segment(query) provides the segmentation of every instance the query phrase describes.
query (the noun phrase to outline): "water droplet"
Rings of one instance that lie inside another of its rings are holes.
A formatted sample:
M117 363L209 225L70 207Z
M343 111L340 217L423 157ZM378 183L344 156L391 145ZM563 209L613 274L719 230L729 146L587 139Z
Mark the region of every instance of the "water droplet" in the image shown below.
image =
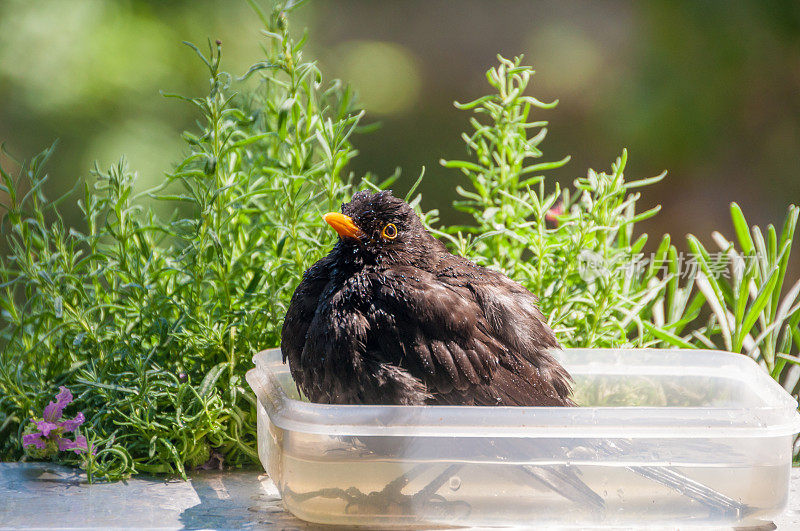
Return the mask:
M451 490L456 491L461 487L461 481L460 477L456 476L452 476L449 481L449 485L448 485Z

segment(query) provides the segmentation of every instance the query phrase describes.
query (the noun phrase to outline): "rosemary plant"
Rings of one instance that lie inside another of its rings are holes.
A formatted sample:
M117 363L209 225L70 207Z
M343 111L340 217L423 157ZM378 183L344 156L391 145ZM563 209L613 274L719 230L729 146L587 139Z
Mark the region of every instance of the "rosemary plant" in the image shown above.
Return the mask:
M541 309L565 346L596 347L665 347L721 349L750 355L796 396L800 377L800 280L784 291L787 266L800 207L790 206L780 233L771 224L766 231L748 225L738 205L730 206L737 240L730 241L717 232L712 236L720 250L708 251L695 236L688 236L689 254L679 252L667 234L649 255L643 254L648 235L636 233L635 224L657 214L661 207L637 212L638 190L663 179L665 175L630 181L623 176L628 154L624 151L608 173L589 170L586 177L574 180L574 190L547 187L542 172L563 166L569 159L539 163L547 122L531 119L531 111L553 107L525 94L533 72L516 58L512 61L499 56L499 65L486 73L495 93L456 107L472 111L472 133L463 136L473 161L441 161L445 167L458 169L469 179L470 189L458 186L456 207L472 215L475 224L465 227L452 227L444 231L456 249L480 263L503 270L539 296Z
M302 271L318 258L334 237L320 223L320 213L336 209L347 194L351 178L343 169L356 152L348 140L363 114L352 108L352 92L338 82L325 86L315 65L302 59L303 39L295 43L288 30L285 5L266 15L255 6L265 25L265 59L252 67L240 82L256 81L256 87L238 95L232 88L234 80L221 69L221 43L210 43L207 53L190 44L209 73L210 91L204 98L181 98L198 109L200 132L184 134L189 152L157 189L135 195L133 175L122 162L106 171L95 169L94 184L85 184L80 205L86 226L66 228L54 203L43 197L44 165L52 149L35 158L14 177L3 169L3 189L9 196L2 229L10 255L2 261L2 350L0 361L0 459L15 459L21 455L21 438L28 420L39 413L58 387L67 386L86 415L85 431L98 453L70 458L84 460L94 474L114 478L137 472L185 473L186 468L204 463L212 454L224 456L226 466L256 462L254 399L243 378L253 353L278 343L280 326L287 304ZM176 206L170 219L160 219L148 205L154 200Z
M106 170L95 169L91 183L82 184L83 227L67 227L58 213L59 200L50 202L42 193L52 147L15 172L0 168L5 213L2 219L4 254L0 267L2 326L0 333L0 459L18 459L23 455L22 438L61 385L69 389L85 423L76 427L76 441L88 441L88 451L54 456L84 466L91 476L113 479L139 472L180 474L213 458L234 466L256 463L255 402L243 379L253 353L278 344L280 326L289 300L302 272L330 246L334 236L324 228L319 214L336 209L354 187L377 186L365 178L356 183L345 167L356 153L349 141L363 114L354 108L352 92L340 83L324 84L316 66L301 57L305 37L296 42L288 32L289 3L265 13L252 3L265 26L265 57L237 81L221 69L222 44L210 43L206 52L190 44L209 73L210 88L206 97L180 99L198 109L199 131L184 133L188 153L156 189L134 193L135 175L122 162ZM635 234L636 223L656 214L659 208L637 213L638 190L665 177L626 180L624 151L608 173L590 171L569 190L547 185L543 173L569 161L539 162L547 122L531 120L531 113L551 106L525 94L533 72L518 59L502 59L487 75L494 93L459 107L473 112L472 133L463 135L474 160L443 162L467 175L470 189L459 186L456 207L473 215L471 226L435 228L436 211L425 213L424 220L458 252L508 273L539 295L544 313L566 346L669 346L687 348L723 348L752 356L791 391L797 393L800 358L800 282L785 287L785 274L799 209L791 207L782 230L750 228L736 205L732 207L736 241L715 234L720 252L708 252L694 236L689 238L694 267L687 273L683 256L665 235L650 258L641 255L648 236ZM175 208L165 220L152 206L154 200Z

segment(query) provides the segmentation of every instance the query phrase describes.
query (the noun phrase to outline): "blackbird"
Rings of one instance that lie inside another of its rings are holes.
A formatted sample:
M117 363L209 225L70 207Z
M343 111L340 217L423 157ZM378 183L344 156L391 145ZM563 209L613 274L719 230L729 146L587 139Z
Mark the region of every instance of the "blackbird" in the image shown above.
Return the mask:
M332 404L522 406L576 406L570 397L572 378L549 352L560 345L537 306L537 298L528 290L504 275L449 252L444 245L427 231L409 204L388 192L359 191L337 212L328 213L323 218L340 236L330 253L308 269L292 297L282 329L281 349L298 389L313 402ZM563 465L544 467L529 466L523 471L572 501L602 508L604 500L581 481L574 468ZM717 509L741 509L736 502L672 470L653 467L629 467L633 471ZM618 446L595 446L592 451L608 453L622 451ZM402 487L408 481L391 482ZM491 451L503 452L496 444Z
M448 252L444 245L424 229L421 221L408 204L387 191L375 193L361 191L337 213L325 214L325 219L341 236L331 253L307 270L291 301L282 330L282 351L297 385L312 402L338 404L377 404L400 405L444 404L459 405L572 406L570 375L546 350L560 346L536 305L535 295L506 276Z

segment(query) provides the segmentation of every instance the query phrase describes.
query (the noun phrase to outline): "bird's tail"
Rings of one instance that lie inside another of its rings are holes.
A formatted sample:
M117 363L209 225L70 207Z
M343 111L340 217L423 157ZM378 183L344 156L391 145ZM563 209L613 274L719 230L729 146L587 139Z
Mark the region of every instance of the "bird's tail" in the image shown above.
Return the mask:
M671 489L707 507L712 511L740 518L746 514L747 506L669 467L639 466L628 466L628 470ZM588 486L578 475L575 469L567 465L549 466L524 465L522 469L529 476L570 501L598 510L604 510L606 505L604 499Z
M688 477L674 468L662 466L649 466L637 465L627 467L628 470L671 489L705 506L714 511L726 514L732 514L740 517L745 513L747 506L730 497L725 495L710 487ZM608 455L618 454L622 452L633 453L633 442L621 438L621 440L605 441L596 445L600 451L604 452Z
M585 505L597 510L604 509L605 505L603 498L596 493L578 477L577 473L567 465L545 466L523 465L522 470L542 484L567 499L571 501Z
M641 476L656 482L678 492L683 495L708 507L713 510L728 514L732 514L739 518L746 512L747 506L669 467L637 466L626 467Z

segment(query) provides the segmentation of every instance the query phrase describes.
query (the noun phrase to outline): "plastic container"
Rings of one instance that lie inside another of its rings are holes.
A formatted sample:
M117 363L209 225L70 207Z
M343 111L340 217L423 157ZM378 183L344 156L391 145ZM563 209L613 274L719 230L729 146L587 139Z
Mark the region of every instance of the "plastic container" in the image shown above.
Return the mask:
M494 526L755 525L773 519L786 506L794 436L800 429L797 402L748 357L719 351L592 349L569 349L556 354L575 380L575 400L584 407L334 406L302 402L278 348L257 354L247 379L258 397L258 449L261 462L279 489L287 509L301 519L316 523L378 527L433 525L489 525Z

